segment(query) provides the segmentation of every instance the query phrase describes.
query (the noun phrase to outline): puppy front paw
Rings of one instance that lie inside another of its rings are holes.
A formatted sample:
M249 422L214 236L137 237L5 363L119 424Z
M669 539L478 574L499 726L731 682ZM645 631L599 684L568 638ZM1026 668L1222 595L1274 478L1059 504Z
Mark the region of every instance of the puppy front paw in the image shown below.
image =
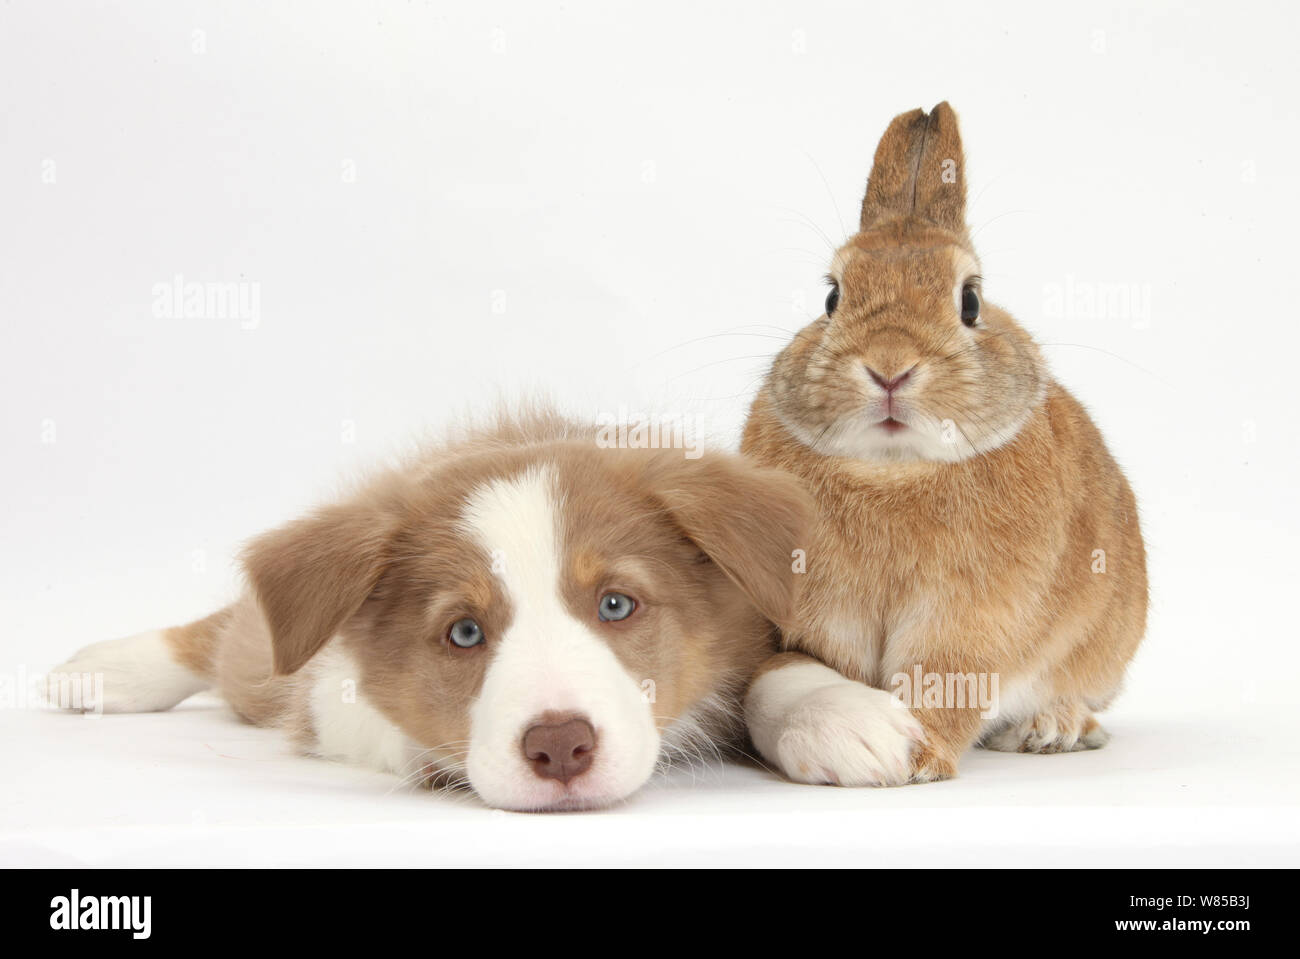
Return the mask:
M814 664L801 664L772 671L757 679L747 699L747 718L755 745L787 778L801 783L853 786L884 786L908 783L914 776L913 756L925 738L923 728L910 711L888 693L845 678L829 668Z

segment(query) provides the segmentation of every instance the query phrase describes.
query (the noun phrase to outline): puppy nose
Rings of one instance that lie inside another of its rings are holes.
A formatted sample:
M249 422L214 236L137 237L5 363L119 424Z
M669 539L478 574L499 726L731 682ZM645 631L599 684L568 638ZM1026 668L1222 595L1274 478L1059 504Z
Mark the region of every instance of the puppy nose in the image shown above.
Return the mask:
M556 779L565 784L591 767L596 741L594 729L581 715L536 723L525 732L522 744L524 755L540 778Z
M891 379L886 379L869 366L865 366L866 371L875 383L887 392L891 393L909 379L915 369L915 365Z

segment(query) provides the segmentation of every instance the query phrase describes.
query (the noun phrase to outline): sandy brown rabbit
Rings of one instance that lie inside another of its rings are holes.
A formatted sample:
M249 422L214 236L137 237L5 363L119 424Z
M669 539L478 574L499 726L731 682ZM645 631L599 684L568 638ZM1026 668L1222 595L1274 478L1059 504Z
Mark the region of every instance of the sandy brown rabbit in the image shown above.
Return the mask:
M757 749L791 780L815 783L891 785L952 777L968 746L1041 753L1098 748L1108 739L1092 713L1108 705L1144 632L1147 607L1145 555L1133 493L1083 407L1050 377L1034 341L1007 313L983 299L979 266L965 222L965 171L956 115L942 102L928 115L919 109L896 117L880 141L862 207L860 229L832 258L827 313L801 331L777 358L751 410L741 448L753 457L801 476L818 500L822 518L806 555L796 627L784 636L785 651L768 662L746 698L746 717Z

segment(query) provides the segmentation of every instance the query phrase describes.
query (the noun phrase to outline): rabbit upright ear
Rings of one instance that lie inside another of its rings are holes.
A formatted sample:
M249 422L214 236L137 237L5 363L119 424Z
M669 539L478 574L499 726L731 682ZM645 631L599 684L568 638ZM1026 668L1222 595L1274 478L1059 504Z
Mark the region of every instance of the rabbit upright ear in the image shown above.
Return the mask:
M909 217L924 219L959 235L965 235L965 189L964 158L956 114L945 100L927 114L919 109L900 115L893 120L878 145L861 210L860 230L867 230L888 218Z

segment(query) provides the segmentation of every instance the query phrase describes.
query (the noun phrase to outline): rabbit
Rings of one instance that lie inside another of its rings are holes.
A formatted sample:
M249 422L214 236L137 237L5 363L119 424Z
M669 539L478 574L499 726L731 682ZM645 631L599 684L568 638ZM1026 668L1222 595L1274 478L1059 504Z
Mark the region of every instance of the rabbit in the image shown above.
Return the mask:
M749 412L740 449L759 462L800 476L817 501L820 517L804 554L794 627L784 631L781 651L763 665L744 700L747 725L758 753L792 781L849 785L895 785L952 778L968 746L1036 754L1101 748L1109 737L1093 714L1110 704L1145 630L1148 596L1145 551L1133 492L1083 406L1051 377L1035 342L1008 313L986 300L965 217L965 168L956 115L947 102L896 116L877 147L856 234L832 257L825 314L798 332L776 358Z

